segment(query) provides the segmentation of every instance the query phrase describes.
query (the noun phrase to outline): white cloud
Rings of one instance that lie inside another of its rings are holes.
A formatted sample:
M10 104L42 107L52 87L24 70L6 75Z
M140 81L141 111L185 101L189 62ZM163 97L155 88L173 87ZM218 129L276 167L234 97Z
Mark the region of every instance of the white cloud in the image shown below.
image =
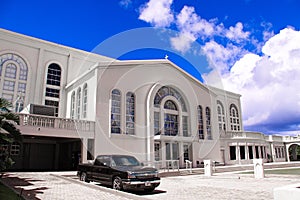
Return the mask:
M225 34L227 38L233 41L239 42L243 40L247 40L250 34L250 32L244 32L243 29L243 24L240 22L239 22L234 26L236 27L230 26L228 30L227 29Z
M139 19L147 22L152 24L153 26L158 27L168 27L174 20L174 16L172 11L170 7L173 1L174 0L150 0L150 1L140 8L140 14Z
M263 55L247 54L242 57L231 69L226 72L219 74L221 82L218 86L222 85L226 89L238 93L242 95L242 106L244 122L245 126L261 125L272 126L284 126L289 125L292 127L297 127L297 124L300 124L300 92L299 88L300 82L300 31L296 31L290 28L282 29L279 34L275 35L266 42L262 49ZM209 74L205 74L204 78L208 84L212 84L217 85L215 76L216 72L214 71ZM278 127L281 128L289 128L287 127Z
M235 62L237 56L241 54L241 53L245 51L241 48L231 44L229 44L225 47L222 45L212 40L208 42L204 45L202 49L203 53L207 56L211 68L216 69L221 73L223 73L229 70L230 64Z

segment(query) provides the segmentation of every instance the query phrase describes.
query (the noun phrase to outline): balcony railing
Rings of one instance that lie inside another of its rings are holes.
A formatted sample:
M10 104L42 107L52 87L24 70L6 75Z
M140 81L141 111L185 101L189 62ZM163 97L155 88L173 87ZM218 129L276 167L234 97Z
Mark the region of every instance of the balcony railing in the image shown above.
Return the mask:
M264 140L264 135L262 133L254 132L232 132L226 131L225 134L222 135L221 138L232 139L260 139Z
M88 131L90 132L95 130L95 124L93 121L77 120L72 119L60 118L55 117L38 115L28 114L19 114L20 120L20 126L30 126L48 128L64 129L71 130L84 131Z

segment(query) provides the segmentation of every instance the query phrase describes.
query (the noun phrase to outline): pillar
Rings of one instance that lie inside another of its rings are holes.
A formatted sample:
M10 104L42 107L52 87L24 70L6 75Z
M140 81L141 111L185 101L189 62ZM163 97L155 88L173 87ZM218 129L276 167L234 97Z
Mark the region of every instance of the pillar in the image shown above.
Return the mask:
M257 179L264 178L264 170L263 163L263 159L253 159L254 169L254 177Z
M88 143L87 140L88 142L87 138L82 138L81 141L81 163L87 163L87 147Z
M204 168L205 176L212 176L212 161L210 160L204 160Z

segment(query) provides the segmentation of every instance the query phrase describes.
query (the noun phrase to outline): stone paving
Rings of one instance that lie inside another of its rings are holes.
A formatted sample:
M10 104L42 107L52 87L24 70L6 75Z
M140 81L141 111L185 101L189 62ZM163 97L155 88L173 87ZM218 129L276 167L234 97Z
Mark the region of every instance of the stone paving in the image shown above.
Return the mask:
M165 191L165 193L150 195L144 195L149 199L169 200L180 199L180 200L184 199L218 200L232 199L241 200L262 200L273 199L273 188L298 183L300 187L300 176L288 176L268 175L263 179L254 179L253 175L221 174L210 177L206 177L202 175L194 175L183 177L181 176L164 178L161 184L157 189L160 190Z
M196 199L208 200L231 199L245 200L258 199L273 199L273 189L277 187L293 184L300 184L300 175L268 175L263 179L255 179L251 174L241 174L225 173L213 175L212 177L207 177L203 175L194 175L167 177L162 178L161 185L152 193L147 194L123 192L113 190L109 188L100 186L95 183L84 183L79 181L76 177L76 172L36 172L34 173L23 172L9 173L4 176L1 181L5 184L13 187L19 195L23 187L22 195L28 199L35 199L68 200L72 200L117 199L137 199L153 199L166 200L187 199L191 200Z

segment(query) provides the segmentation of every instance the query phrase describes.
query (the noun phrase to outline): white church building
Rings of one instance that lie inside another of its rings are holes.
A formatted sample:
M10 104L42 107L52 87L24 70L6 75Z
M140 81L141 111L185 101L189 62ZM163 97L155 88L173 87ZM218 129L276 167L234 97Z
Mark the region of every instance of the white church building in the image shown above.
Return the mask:
M297 160L296 148L300 143L300 137L265 135L261 133L244 131L240 98L238 94L208 86L198 80L167 59L149 60L119 60L68 47L5 30L0 29L0 97L4 98L13 103L15 112L20 115L20 123L19 127L23 136L23 143L2 144L10 153L16 162L14 166L14 170L63 170L74 169L79 162L85 162L99 154L128 154L136 156L142 161L155 164L160 167L165 167L171 164L184 168L186 160L192 162L193 167L200 167L204 160L210 159L224 165L243 164L250 164L254 158L261 158L266 162L277 162Z

